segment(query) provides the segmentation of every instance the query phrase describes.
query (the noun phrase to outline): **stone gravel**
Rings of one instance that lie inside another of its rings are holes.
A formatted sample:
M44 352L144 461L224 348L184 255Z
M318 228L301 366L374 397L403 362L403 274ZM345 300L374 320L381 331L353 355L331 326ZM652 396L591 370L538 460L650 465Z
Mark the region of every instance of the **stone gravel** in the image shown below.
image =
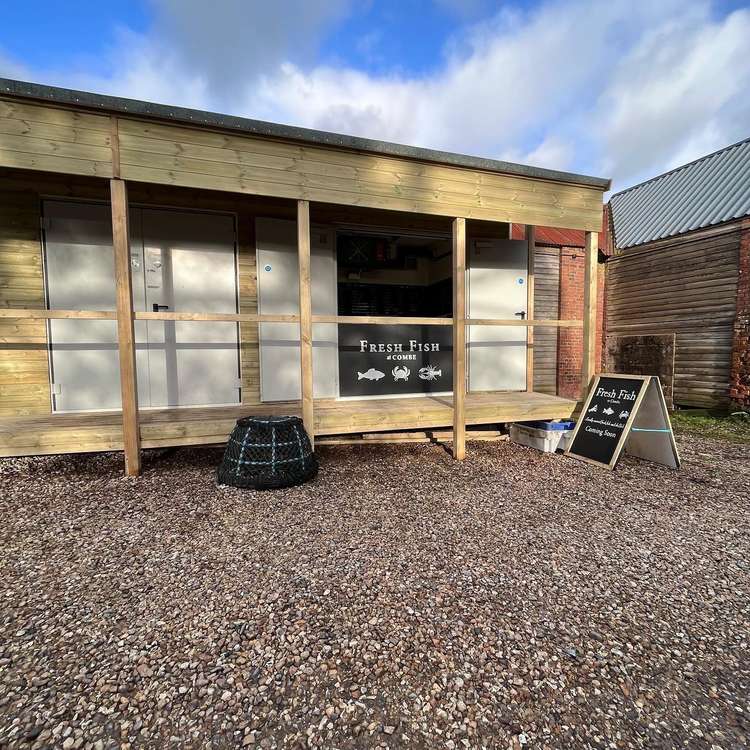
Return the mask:
M213 473L222 453L210 448L145 454L145 475L135 480L122 477L121 457L114 454L3 460L0 470L0 747L47 748L376 748L748 748L750 739L750 447L683 436L679 441L685 467L679 472L625 458L615 473L506 443L470 443L462 465L436 445L321 448L321 475L308 485L269 494L216 487Z

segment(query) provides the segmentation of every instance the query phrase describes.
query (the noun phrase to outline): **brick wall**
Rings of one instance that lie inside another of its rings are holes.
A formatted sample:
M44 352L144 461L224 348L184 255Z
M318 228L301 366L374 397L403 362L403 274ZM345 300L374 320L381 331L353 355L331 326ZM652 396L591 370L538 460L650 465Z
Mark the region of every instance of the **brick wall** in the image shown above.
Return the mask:
M737 297L737 310L734 326L732 355L730 377L730 398L737 407L744 409L750 409L750 219L745 219L741 224Z
M560 302L559 315L560 319L582 319L584 311L584 296L585 254L581 248L563 247L560 251ZM581 328L561 328L558 337L558 359L557 392L562 397L579 398L581 394L581 386L583 343L583 332ZM604 337L605 276L604 264L599 263L597 314L597 339L596 360L599 364L597 370L601 369Z

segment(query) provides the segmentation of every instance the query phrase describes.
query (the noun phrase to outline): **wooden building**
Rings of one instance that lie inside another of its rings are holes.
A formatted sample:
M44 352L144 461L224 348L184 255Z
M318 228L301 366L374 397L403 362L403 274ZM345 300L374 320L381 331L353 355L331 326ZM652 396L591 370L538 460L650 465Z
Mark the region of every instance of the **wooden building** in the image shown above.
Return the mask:
M750 405L750 354L748 350L750 303L750 138L611 196L610 203L615 254L606 262L606 331L608 342L646 336L651 345L662 339L664 352L670 352L666 377L673 373L673 404L694 407L725 407L732 401L746 408Z
M544 227L537 227L535 234L534 277L534 315L539 318L582 318L585 302L585 231ZM576 399L580 390L580 377L583 355L583 341L580 329L567 327L536 330L534 341L534 390ZM604 301L606 285L605 262L611 251L611 241L608 230L609 218L605 207L602 230L599 236L599 251L596 348L596 362L602 362L604 337ZM525 237L525 226L513 223L511 233L512 238L519 239Z
M300 413L311 436L325 436L414 429L451 428L455 457L464 457L466 426L571 415L577 400L534 391L534 332L563 327L583 330L582 385L594 374L597 239L608 180L8 80L0 80L0 456L123 450L128 474L138 474L141 448L223 443L239 415ZM585 231L586 300L582 319L538 318L534 298L534 228L537 224ZM525 240L511 240L511 222L527 226Z

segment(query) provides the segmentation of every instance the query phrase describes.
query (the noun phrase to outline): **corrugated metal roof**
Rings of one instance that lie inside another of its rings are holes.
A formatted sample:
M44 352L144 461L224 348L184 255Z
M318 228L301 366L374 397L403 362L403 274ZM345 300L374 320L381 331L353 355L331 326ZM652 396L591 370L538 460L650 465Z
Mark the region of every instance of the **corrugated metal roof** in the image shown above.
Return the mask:
M508 174L597 187L605 191L612 187L609 179L549 169L486 158L394 143L216 113L56 87L4 78L0 77L0 95L4 94L85 107L102 111L157 118L198 126L208 126L275 138L280 138L376 153Z
M616 248L626 248L739 218L750 214L750 142L749 138L614 195L610 198L614 227Z

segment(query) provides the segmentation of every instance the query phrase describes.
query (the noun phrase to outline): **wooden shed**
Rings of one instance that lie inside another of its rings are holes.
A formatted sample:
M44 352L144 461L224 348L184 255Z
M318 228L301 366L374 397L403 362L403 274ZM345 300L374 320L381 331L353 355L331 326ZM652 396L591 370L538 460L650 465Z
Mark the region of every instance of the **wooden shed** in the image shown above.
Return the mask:
M608 342L646 336L650 342L662 340L671 360L667 367L673 371L673 400L676 405L696 407L725 407L731 400L750 405L750 366L747 349L748 329L748 256L750 243L750 138L611 196L610 202L615 253L606 263L606 327Z
M463 458L467 425L570 416L577 400L534 391L534 330L583 328L584 356L580 384L587 385L594 372L597 238L608 180L185 109L0 79L0 456L124 450L127 473L138 474L141 448L223 443L238 416L300 413L311 436L343 436L372 432L450 428L456 458ZM586 302L582 319L539 318L534 301L534 228L537 224L584 231L586 248ZM527 225L524 240L511 239L511 222Z

